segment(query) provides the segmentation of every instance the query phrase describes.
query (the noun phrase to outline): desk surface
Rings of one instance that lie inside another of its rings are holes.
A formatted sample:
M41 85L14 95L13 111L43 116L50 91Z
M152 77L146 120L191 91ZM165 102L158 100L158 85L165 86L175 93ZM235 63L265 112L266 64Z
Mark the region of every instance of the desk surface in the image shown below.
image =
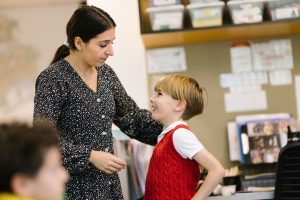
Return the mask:
M265 200L274 199L274 192L272 191L268 192L258 192L240 193L236 193L235 195L229 196L213 196L208 198L207 200L242 200Z

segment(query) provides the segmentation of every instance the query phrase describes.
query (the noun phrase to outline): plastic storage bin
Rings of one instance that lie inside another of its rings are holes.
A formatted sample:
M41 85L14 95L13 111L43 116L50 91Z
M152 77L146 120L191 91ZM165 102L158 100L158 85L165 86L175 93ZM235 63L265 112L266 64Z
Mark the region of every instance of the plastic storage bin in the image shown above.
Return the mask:
M153 31L164 30L177 29L181 29L183 26L183 18L184 6L182 5L175 5L171 6L153 7L146 8L146 12L149 13L151 25Z
M159 6L164 6L177 5L181 4L181 0L149 0L149 5L150 7Z
M221 0L189 0L190 5L191 4L200 3L207 3L218 2Z
M222 25L222 19L224 3L223 1L217 1L219 2L205 3L191 4L187 5L187 10L189 11L189 15L190 15L193 28L216 26Z
M270 15L272 20L290 19L291 18L299 18L300 16L300 0L268 0L266 3L269 15Z
M234 24L253 23L262 22L263 18L263 12L264 4L262 0L248 0L232 1L232 0L227 2L228 7L231 14L232 20Z

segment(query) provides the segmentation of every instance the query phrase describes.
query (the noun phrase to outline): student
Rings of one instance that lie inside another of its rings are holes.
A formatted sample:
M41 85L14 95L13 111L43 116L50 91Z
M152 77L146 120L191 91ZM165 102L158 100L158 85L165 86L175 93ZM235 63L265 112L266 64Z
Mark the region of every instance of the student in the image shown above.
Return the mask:
M13 123L9 124L0 124L0 200L62 200L65 188L65 184L68 178L68 174L67 173L61 164L61 159L58 144L58 136L56 130L45 125L41 125L33 127L20 123Z
M36 87L34 103L34 124L41 119L50 120L58 129L60 134L63 163L71 175L66 187L67 197L71 200L77 199L100 200L123 199L120 182L117 172L126 167L126 162L115 156L112 139L112 122L116 125L125 133L131 137L152 145L156 144L157 138L162 129L162 125L153 120L149 111L138 108L135 102L129 97L113 69L105 63L108 58L113 55L113 42L115 38L115 23L108 13L97 7L84 5L77 9L70 18L66 28L67 42L58 49L50 67L41 72L36 81Z
M155 93L150 100L151 109L153 118L164 125L164 129L158 138L158 143L155 147L150 162L146 181L145 200L162 200L166 199L191 200L201 200L207 198L222 179L224 174L224 169L215 157L208 152L189 129L185 121L196 115L201 114L203 110L203 90L195 80L185 75L167 75L155 84ZM199 167L205 168L208 173L200 189L196 192L197 185L200 179L200 171Z

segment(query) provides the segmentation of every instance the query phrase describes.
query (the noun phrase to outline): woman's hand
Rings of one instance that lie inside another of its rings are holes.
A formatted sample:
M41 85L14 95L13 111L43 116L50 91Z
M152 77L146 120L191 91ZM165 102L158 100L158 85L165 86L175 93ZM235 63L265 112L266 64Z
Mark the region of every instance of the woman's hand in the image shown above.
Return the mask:
M89 162L92 164L98 169L108 174L116 173L127 166L127 163L114 155L110 153L101 151L96 151L92 150L90 156Z

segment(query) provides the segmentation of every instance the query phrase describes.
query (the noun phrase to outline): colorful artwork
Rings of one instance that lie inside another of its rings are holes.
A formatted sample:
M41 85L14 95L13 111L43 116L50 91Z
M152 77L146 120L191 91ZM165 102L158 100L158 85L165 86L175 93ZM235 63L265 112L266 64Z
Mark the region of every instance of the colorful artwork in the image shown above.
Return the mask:
M249 139L250 159L252 164L267 163L272 163L277 162L279 152L281 147L280 140L280 134L287 134L287 126L292 120L272 120L270 121L263 121L247 123L247 131Z

